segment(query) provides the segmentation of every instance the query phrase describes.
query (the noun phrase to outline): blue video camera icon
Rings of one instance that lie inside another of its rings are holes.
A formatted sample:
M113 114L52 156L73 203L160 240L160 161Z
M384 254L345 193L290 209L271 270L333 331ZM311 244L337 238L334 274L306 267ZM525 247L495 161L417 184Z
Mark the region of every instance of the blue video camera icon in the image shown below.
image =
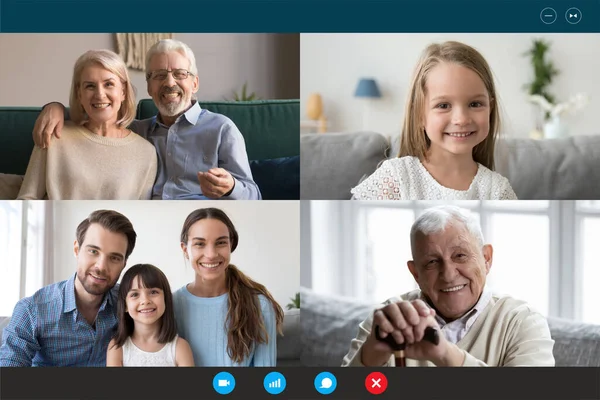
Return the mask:
M234 390L235 386L235 379L231 373L225 372L219 372L213 379L213 388L217 393L222 394L229 394Z

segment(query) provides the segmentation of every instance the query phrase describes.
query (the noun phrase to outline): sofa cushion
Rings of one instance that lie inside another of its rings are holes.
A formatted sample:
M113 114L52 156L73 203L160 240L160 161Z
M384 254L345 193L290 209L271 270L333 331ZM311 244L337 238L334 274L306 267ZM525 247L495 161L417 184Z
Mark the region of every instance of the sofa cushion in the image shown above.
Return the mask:
M258 186L261 192L262 198L266 200L298 200L300 195L300 189L298 183L300 180L300 156L292 156L273 159L259 160L255 160L249 161L253 179Z
M2 342L3 331L4 329L8 324L10 320L10 317L0 317L0 346Z
M300 309L285 310L283 326L283 336L278 336L277 341L277 366L300 366L301 345L300 338L301 331L300 327L301 315Z
M41 108L31 107L0 107L0 172L10 174L17 174L24 175L34 146L32 133L36 118Z
M357 335L359 324L376 308L378 304L370 304L349 298L320 294L306 288L301 288L302 328L302 346L301 361L304 366L339 366L350 347L351 340ZM548 322L552 337L555 341L553 352L555 358L556 366L600 366L600 326L562 319L548 318Z
M233 121L243 135L249 160L270 159L300 155L299 141L300 127L300 105L299 100L262 100L246 102L213 102L199 101L201 107L213 112L225 115ZM138 102L137 119L144 119L152 117L157 114L157 109L152 99L143 99Z
M301 170L300 191L301 199L330 200L342 200L351 198L350 190L357 185L361 178L374 172L381 162L386 158L389 147L388 140L382 135L370 132L348 133L304 134L300 136L301 146Z
M547 200L572 199L577 200L596 199L600 198L600 168L600 135L598 136L578 136L561 139L536 140L523 138L505 139L499 141L495 155L496 163L496 171L507 178L519 199L540 199Z
M498 140L495 155L495 170L507 178L519 199L574 199L583 200L600 198L600 186L594 183L600 181L600 135L595 136L578 136L562 139L537 140L525 138L502 138ZM399 137L394 135L390 151L383 151L371 146L374 142L385 141L384 137L377 133L358 132L341 134L309 134L301 135L301 199L350 199L350 190L366 175L370 175L382 161L389 157L397 156L399 145Z
M303 366L341 366L343 358L349 350L351 341L357 334L359 325L375 308L375 304L362 303L348 298L319 294L307 288L301 288L302 330L302 348L300 359Z
M555 357L556 366L575 366L600 367L600 326L575 322L568 320L549 317L548 321L551 331L552 337L555 341L553 352Z
M24 176L20 175L8 174L4 174L0 173L0 200L13 200L17 198L21 186L24 178Z

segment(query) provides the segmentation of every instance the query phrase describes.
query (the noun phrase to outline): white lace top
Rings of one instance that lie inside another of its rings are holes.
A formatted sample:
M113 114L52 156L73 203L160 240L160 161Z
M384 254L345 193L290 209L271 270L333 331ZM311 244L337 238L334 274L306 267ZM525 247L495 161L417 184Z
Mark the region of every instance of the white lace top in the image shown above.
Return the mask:
M357 186L351 190L354 199L361 200L484 200L516 200L517 198L507 179L499 174L478 163L478 170L468 190L464 191L451 189L443 186L436 181L425 168L417 157L407 156L403 157L387 160L370 176Z
M147 352L140 349L132 342L131 337L128 337L123 346L123 367L153 367L176 366L176 347L178 336L176 336L174 340L168 343L160 350L156 352Z

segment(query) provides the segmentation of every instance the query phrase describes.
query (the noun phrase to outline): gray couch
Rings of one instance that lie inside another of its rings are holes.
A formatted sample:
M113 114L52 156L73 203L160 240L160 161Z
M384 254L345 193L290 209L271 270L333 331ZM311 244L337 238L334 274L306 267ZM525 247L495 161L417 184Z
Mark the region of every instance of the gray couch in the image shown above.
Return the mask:
M283 327L283 336L278 336L277 347L277 366L287 367L288 366L299 366L300 364L300 318L300 309L293 309L285 311ZM0 343L2 343L2 336L3 330L11 319L7 317L0 317Z
M495 156L496 162L496 171L507 178L519 199L538 199L551 200L568 199L589 200L600 199L600 135L596 136L581 136L562 139L544 140L522 139L505 139L498 142ZM397 156L398 150L398 141L391 142L385 137L375 132L355 132L349 133L304 134L300 138L301 158L301 199L330 200L351 199L350 189L358 184L362 178L371 174L385 158Z
M368 304L345 298L319 294L302 287L301 292L302 325L301 334L301 349L300 360L302 365L307 366L331 367L341 365L343 357L348 351L351 339L358 333L358 326L373 310L376 304ZM581 366L596 367L600 366L600 326L580 323L560 319L548 318L552 337L555 341L553 352L557 366Z

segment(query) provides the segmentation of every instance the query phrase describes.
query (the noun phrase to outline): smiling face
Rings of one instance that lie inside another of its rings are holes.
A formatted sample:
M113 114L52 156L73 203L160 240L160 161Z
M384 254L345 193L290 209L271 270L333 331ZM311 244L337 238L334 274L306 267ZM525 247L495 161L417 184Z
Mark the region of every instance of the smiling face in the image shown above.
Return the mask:
M104 228L100 224L94 223L88 227L82 244L75 241L74 247L74 251L77 261L77 271L76 290L83 290L90 295L101 296L114 287L125 266L126 254L128 243L127 238L125 234L112 232Z
M413 254L414 260L408 262L409 269L423 293L431 302L441 316L448 320L458 319L475 306L482 292L492 263L492 245L486 245L481 248L478 242L468 230L461 224L452 220L442 231L426 235L420 232L416 233L413 245Z
M225 272L230 263L231 249L229 231L226 225L217 219L205 218L194 223L188 230L188 239L187 243L182 243L181 246L186 258L190 260L191 264L195 271L198 278L205 282L216 281L222 282L225 278Z
M122 102L126 100L125 87L117 75L102 67L96 64L92 64L85 67L81 74L78 93L78 98L85 111L89 118L90 122L97 124L114 123L118 120Z
M158 288L146 288L139 275L133 279L131 287L126 296L126 311L136 323L151 325L159 322L165 311L165 295L162 289Z
M430 152L443 151L458 155L463 154L471 154L474 147L485 140L490 132L491 99L484 83L477 73L470 69L451 62L442 62L430 70L426 78L424 128L431 143Z
M148 93L152 98L162 117L176 117L182 114L192 106L192 95L198 91L198 76L194 75L188 75L186 79L175 80L172 73L168 73L164 80L148 79L147 84ZM150 61L148 74L158 70L167 70L171 71L177 69L190 70L190 61L180 53L176 51L156 54Z

